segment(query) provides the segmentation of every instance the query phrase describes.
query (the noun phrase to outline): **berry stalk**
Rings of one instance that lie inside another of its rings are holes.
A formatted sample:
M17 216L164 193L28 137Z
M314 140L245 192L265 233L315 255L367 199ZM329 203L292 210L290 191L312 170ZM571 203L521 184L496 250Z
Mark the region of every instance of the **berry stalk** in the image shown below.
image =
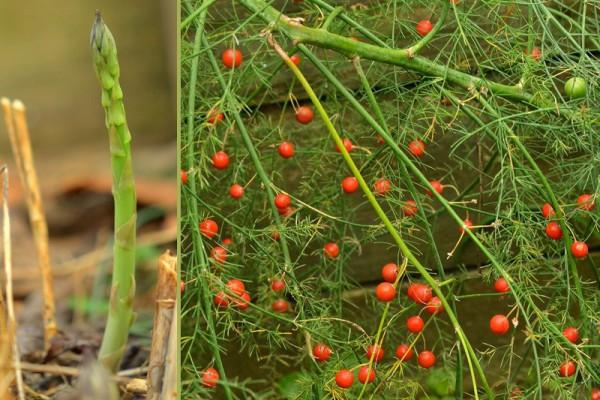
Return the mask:
M131 152L131 135L127 125L123 99L123 93L119 83L119 69L116 44L110 31L103 21L98 11L91 32L91 45L94 66L102 91L102 105L105 110L105 122L109 137L113 183L114 209L114 260L108 317L98 358L101 364L111 371L116 371L122 358L127 341L129 330L134 317L132 304L135 293L135 278L136 201Z

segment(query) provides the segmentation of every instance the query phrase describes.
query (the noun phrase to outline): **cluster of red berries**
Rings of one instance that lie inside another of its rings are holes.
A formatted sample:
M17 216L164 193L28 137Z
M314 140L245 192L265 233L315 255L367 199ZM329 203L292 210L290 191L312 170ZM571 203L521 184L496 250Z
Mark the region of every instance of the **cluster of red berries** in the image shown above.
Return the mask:
M443 312L444 308L441 301L437 296L433 296L432 289L427 285L420 283L413 283L409 285L407 292L408 297L418 304L423 305L426 312L432 315ZM394 263L389 263L383 266L381 273L384 281L377 285L375 290L375 294L378 300L384 302L390 302L395 298L397 293L395 285L398 277L398 266ZM418 316L415 318L411 317L407 322L410 331L414 333L421 331L423 324L419 330L419 319L421 323L423 320Z
M240 310L246 310L249 306L251 299L250 295L246 290L243 282L237 279L232 279L227 282L225 291L221 291L215 294L213 301L216 306L223 308L234 305ZM218 224L213 219L206 219L199 223L200 232L207 238L213 238L218 234L219 230ZM216 245L211 251L211 258L218 264L222 264L226 262L227 256L227 251L224 247ZM289 308L289 303L284 299L278 299L273 302L272 307L273 311L283 313L287 312ZM271 287L274 292L279 292L285 290L285 282L280 279L273 279ZM226 237L222 242L223 246L228 246L232 244L232 240Z
M557 221L551 221L547 223L545 230L547 236L553 240L560 240L563 236L563 230ZM588 247L586 243L582 241L575 240L571 245L570 249L571 253L574 257L579 259L584 258L588 255ZM592 211L595 207L595 203L593 197L588 194L582 194L577 199L577 205L578 209L586 211ZM549 203L545 203L542 207L541 212L544 218L549 219L556 215L555 211Z
M230 305L234 305L240 310L246 310L249 306L251 298L245 287L245 284L241 281L237 279L230 279L226 285L225 291L218 292L214 297L214 302L217 307L224 308L228 307Z
M441 300L432 294L432 290L429 286L419 283L414 283L409 286L407 294L415 303L423 305L426 312L433 315L444 311ZM398 278L398 266L394 263L387 263L382 269L383 282L378 285L375 290L376 297L381 301L386 302L392 301L396 297L397 293L395 285ZM374 344L367 347L366 357L370 364L360 366L357 373L358 380L364 384L374 381L376 375L374 363L380 363L384 357L384 349L378 344ZM342 388L350 388L354 381L354 375L351 370L343 369L337 372L335 378L337 385ZM435 364L436 358L433 352L424 350L418 353L417 361L422 368L430 368ZM396 348L395 355L401 361L407 361L413 358L414 353L411 345L403 343ZM408 318L406 322L407 329L413 333L420 333L424 327L424 321L420 316L416 315Z
M366 351L366 357L367 363L359 367L357 373L357 378L360 383L364 384L373 382L376 377L376 364L382 361L385 353L383 348L377 344L369 345ZM352 386L354 382L354 375L351 370L345 369L341 369L336 372L335 379L337 385L342 388L348 388ZM398 346L395 351L396 358L402 362L407 361L413 358L414 352L411 346L403 343ZM417 359L420 366L424 368L431 368L435 363L436 359L434 354L431 351L425 350L419 353ZM319 343L313 350L313 355L318 362L326 361L332 353L331 349L325 345Z
M559 375L562 377L569 377L575 374L577 369L577 366L575 362L571 360L565 360L559 367ZM562 333L566 340L576 345L579 341L579 333L577 327L569 326L564 329Z

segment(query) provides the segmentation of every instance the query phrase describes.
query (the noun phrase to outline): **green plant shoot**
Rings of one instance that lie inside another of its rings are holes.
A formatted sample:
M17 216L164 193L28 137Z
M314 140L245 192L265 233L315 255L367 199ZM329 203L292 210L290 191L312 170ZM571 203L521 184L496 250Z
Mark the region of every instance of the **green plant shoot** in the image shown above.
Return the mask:
M119 83L119 68L115 40L98 11L90 36L94 67L102 88L102 105L105 110L105 123L108 131L110 146L115 216L114 217L114 260L110 301L106 326L99 354L99 361L110 371L116 371L122 358L127 341L129 329L134 316L132 306L135 290L135 278L136 200L130 147L131 135L127 125L123 99L123 93Z

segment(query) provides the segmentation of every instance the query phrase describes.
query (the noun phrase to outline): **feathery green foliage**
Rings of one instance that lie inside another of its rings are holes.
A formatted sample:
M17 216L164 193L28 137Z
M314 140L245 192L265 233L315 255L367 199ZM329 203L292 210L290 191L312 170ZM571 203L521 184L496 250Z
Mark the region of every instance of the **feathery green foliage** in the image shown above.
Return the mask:
M183 2L182 31L182 167L189 175L182 189L182 272L187 284L182 305L182 376L185 398L281 398L311 399L348 398L506 398L519 392L528 398L588 398L592 387L599 385L600 276L596 264L600 230L598 207L587 211L575 201L582 192L598 197L600 180L599 71L600 2L437 2L386 0L348 5L320 0L307 0L300 4L242 0L235 2ZM427 317L424 334L408 335L403 321L423 311L403 294L389 304L376 301L371 286L380 280L379 270L386 261L408 266L397 287L417 281L427 281L444 302L446 313ZM376 365L376 383L342 390L333 381L336 370L368 364L364 350L377 340L386 350L384 361ZM216 307L213 300L231 278L242 279L253 300L248 310ZM399 343L413 344L416 353L429 349L435 352L439 369L429 371L392 357ZM564 236L553 242L544 233L548 222L539 211L543 203L551 203ZM490 317L501 312L511 318L511 332L498 338L488 334ZM281 219L273 206L273 192L290 194L295 211ZM242 50L244 62L232 69L223 68L218 58L226 47ZM324 342L335 351L328 363L314 363L309 347ZM315 119L309 126L296 123L293 112L301 103L315 107ZM209 254L226 236L234 239L224 263L215 262ZM362 192L350 196L340 191L340 181L351 174L360 179ZM208 217L220 223L219 237L201 236L197 224ZM216 389L202 387L202 372L213 365L222 376ZM218 150L226 150L232 160L227 170L214 170L209 159ZM566 81L574 76L586 83L583 97L567 95ZM386 177L393 187L386 196L371 196L373 182ZM569 250L575 240L588 243L591 255L580 261ZM296 155L284 161L276 152L283 139L295 143ZM428 18L434 23L433 31L422 39L415 32L416 21ZM270 37L290 55L296 53L303 59L297 68L268 43ZM338 242L341 256L333 260L321 255L324 242ZM414 157L406 149L415 138L426 142L426 156ZM576 376L562 379L557 369L567 359L577 364ZM270 304L282 295L292 304L289 313L274 313ZM561 333L569 325L578 327L582 340L572 345ZM500 296L491 285L500 276L510 284L511 293ZM228 188L235 182L246 187L242 200L229 199ZM271 291L270 280L285 277L286 294ZM334 151L343 137L356 145L350 153ZM428 196L433 178L444 183L444 193ZM409 218L402 213L408 199L416 202L417 214ZM444 370L444 388L431 384ZM223 121L210 122L217 109L225 115ZM459 232L468 218L476 227ZM282 241L271 238L276 229Z

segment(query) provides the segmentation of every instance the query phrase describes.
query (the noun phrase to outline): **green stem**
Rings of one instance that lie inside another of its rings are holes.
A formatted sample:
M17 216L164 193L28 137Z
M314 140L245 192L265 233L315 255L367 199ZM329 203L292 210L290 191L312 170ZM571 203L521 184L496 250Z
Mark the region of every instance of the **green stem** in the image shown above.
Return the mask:
M408 189L417 205L417 213L419 218L426 223L422 224L426 233L428 241L435 259L438 273L442 280L445 280L445 270L434 237L423 206L412 179L409 174L405 164L396 156L399 162L403 179L407 183ZM353 63L362 83L372 108L380 121L382 128L389 134L390 131L382 111L376 99L371 86L361 65L359 57L353 57ZM457 376L462 374L462 354L459 350L457 353ZM462 394L463 390L462 383L462 379L457 379L457 383L456 392ZM453 310L456 314L456 305L453 295L449 301ZM444 8L447 12L448 5ZM441 16L440 20L444 19Z
M436 281L410 250L396 229L383 210L354 162L345 148L342 140L314 91L300 70L278 46L273 45L306 91L322 119L330 135L341 152L343 158L353 174L357 179L370 204L404 255L415 267L431 287L441 301L460 341L468 354L467 361L469 362L471 375L476 370L490 399L494 399L494 395L488 384L484 373L473 349L465 335L454 313ZM477 387L474 376L473 377L474 388ZM476 400L478 396L476 388L474 392ZM301 51L307 50L304 46L300 46ZM385 136L390 137L384 132Z
M343 10L343 6L335 6L337 7L333 8L321 27L321 29L326 30L328 30L330 25L335 19Z
M475 76L453 69L420 56L413 56L408 49L394 49L356 41L346 37L331 33L325 30L306 27L292 20L275 9L262 0L239 0L245 7L256 13L275 29L283 32L295 41L315 45L350 55L357 55L363 58L403 67L425 76L444 78L448 81L469 90L485 88L491 92L499 96L544 108L548 108L553 106L550 101L538 98L526 92L516 85L506 85Z
M113 185L114 207L114 261L109 310L104 334L98 357L100 362L112 372L116 371L121 361L127 342L130 327L134 318L132 305L135 294L135 278L136 204L136 198L130 146L131 135L127 125L123 99L123 93L119 83L119 69L116 44L111 33L98 12L91 33L91 44L94 67L102 89L102 105L105 110L105 122L109 136Z
M188 169L195 163L194 150L194 129L195 93L196 89L201 42L204 32L204 25L208 8L206 6L199 14L196 25L193 52L196 56L192 59L190 67L190 78L188 90L186 124L186 160ZM200 274L201 284L203 288L203 304L207 327L210 334L209 341L215 361L216 366L223 381L227 383L227 375L221 359L218 341L212 316L212 304L211 300L208 296L208 285L202 273ZM199 223L197 212L198 206L195 196L187 196L187 208L190 219L190 229L195 251L194 255L199 257L200 265L208 265L204 251L204 247L202 238L197 228ZM191 193L196 194L196 180L192 175L188 181ZM233 399L233 395L228 384L223 385L226 398L229 400Z
M518 136L513 131L500 117L499 113L484 99L481 96L477 95L479 101L489 113L497 118L509 134L509 137L517 147L526 159L538 178L542 183L544 190L556 213L556 216L564 233L563 238L565 246L565 251L567 259L574 281L581 315L586 327L589 326L581 282L579 277L575 260L571 254L570 249L572 242L566 223L566 218L550 185L548 180Z
M245 146L252 160L261 181L266 191L269 205L272 212L276 227L280 233L280 244L284 260L284 264L283 268L292 281L289 288L291 294L300 297L301 293L293 266L286 237L279 214L274 202L275 195L273 191L273 185L262 164L250 136L240 115L240 112L235 112L233 116ZM213 53L209 51L208 56L211 66L218 80L225 95L229 101L235 104L235 100L227 89L227 85L222 75ZM309 339L309 335L305 334L305 338L307 353L310 353L311 345ZM304 318L304 310L300 307L299 312L300 318ZM202 39L204 45L209 48L207 40L204 36Z

